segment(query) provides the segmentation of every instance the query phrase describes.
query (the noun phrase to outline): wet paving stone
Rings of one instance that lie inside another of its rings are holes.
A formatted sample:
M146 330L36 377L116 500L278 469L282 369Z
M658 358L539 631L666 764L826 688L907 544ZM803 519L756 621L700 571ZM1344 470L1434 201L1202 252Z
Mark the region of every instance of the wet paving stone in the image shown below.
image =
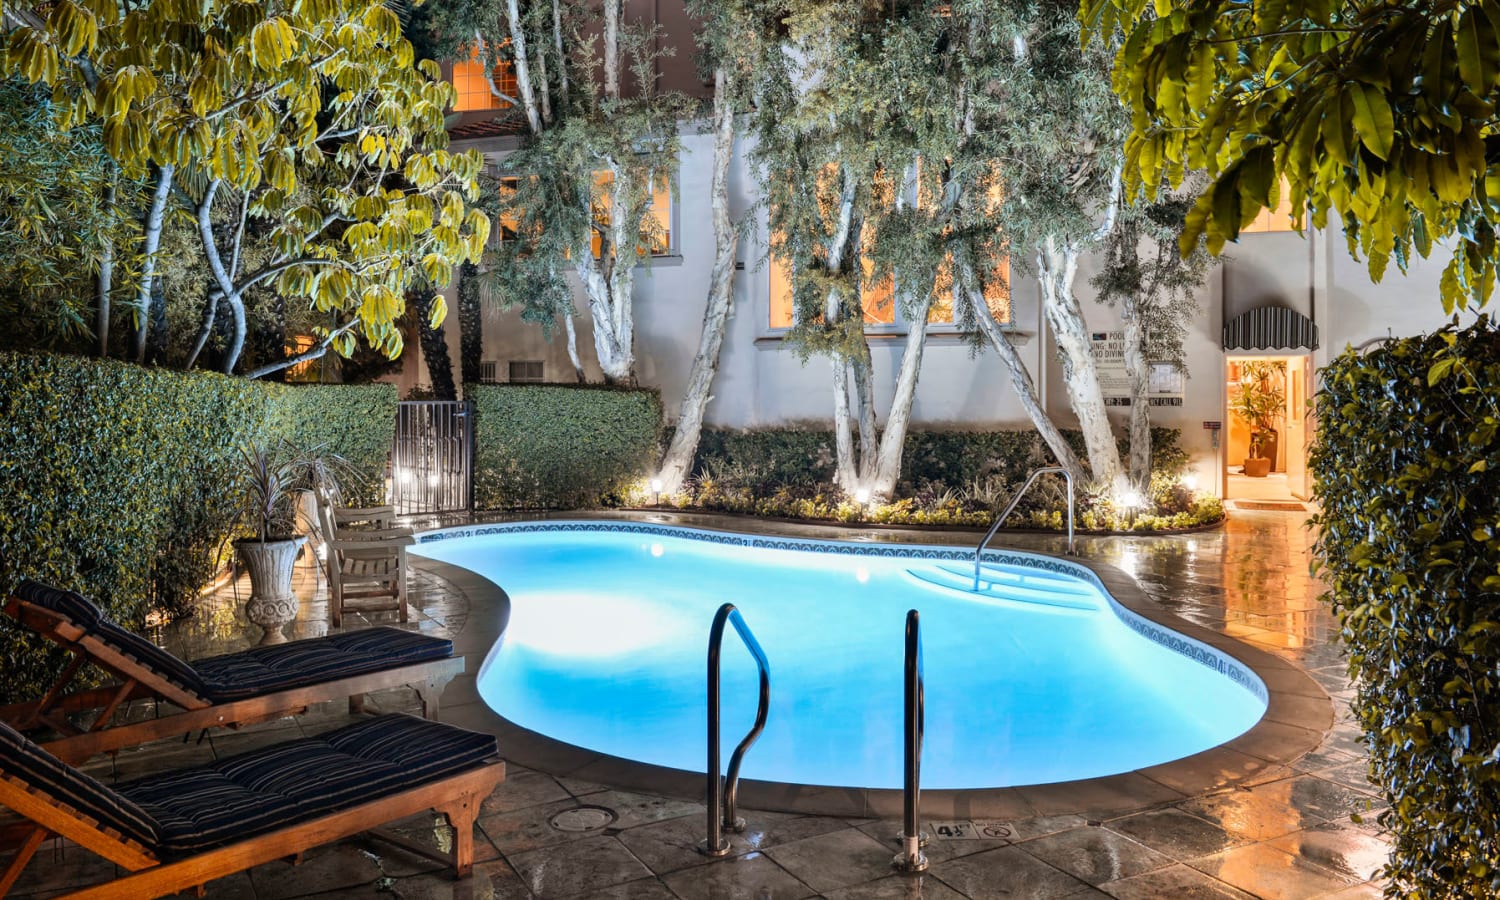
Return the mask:
M1061 808L1067 790L1035 789L1037 806L1014 818L1009 841L931 841L926 849L932 868L922 877L893 874L897 822L741 810L751 827L731 840L731 856L712 860L695 850L705 831L702 803L609 786L609 766L578 753L554 775L518 766L482 807L473 879L455 882L441 867L364 838L310 851L300 867L277 862L208 885L209 900L290 900L311 897L395 897L413 900L761 900L953 900L959 898L1115 897L1119 900L1242 900L1253 897L1355 900L1380 896L1376 877L1387 853L1373 787L1363 782L1364 745L1346 704L1352 690L1333 618L1317 600L1321 587L1308 573L1310 537L1301 524L1306 514L1240 511L1220 531L1156 538L1080 538L1080 554L1131 571L1164 608L1221 633L1236 634L1300 668L1337 699L1332 727L1317 749L1288 765L1266 762L1264 741L1205 757L1197 783L1221 774L1248 789L1211 790L1143 775L1119 782L1142 790L1081 788L1093 814L1036 815ZM315 734L350 722L344 703L324 703L301 715L188 743L168 741L94 762L88 769L106 781L200 763L299 734ZM491 644L473 626L494 612L476 588L456 574L451 582L418 562L411 579L412 620L402 627L452 638L475 670ZM190 658L243 650L260 638L242 612L248 590L242 580L206 599L196 616L151 633L175 653ZM46 846L47 865L29 868L11 896L33 900L69 887L110 880L115 869L75 846L60 852ZM287 630L293 638L328 634L326 589L305 560L293 580L302 600L300 619ZM442 700L445 716L474 726L493 719L482 706L471 674L452 684ZM548 824L553 814L584 804L610 807L618 819L595 832L563 832ZM440 849L451 836L429 815L398 822L394 829ZM404 688L371 696L374 710L415 710L416 694ZM1047 535L1011 535L1006 541L1018 548L1059 553L1063 539ZM393 614L347 615L346 628L395 623ZM1286 670L1271 679L1273 691L1287 685L1307 686ZM137 703L123 713L140 719L156 713L151 704ZM1271 742L1300 737L1296 728L1277 726ZM860 530L811 531L807 535L868 536ZM951 543L954 536L927 532L913 539Z

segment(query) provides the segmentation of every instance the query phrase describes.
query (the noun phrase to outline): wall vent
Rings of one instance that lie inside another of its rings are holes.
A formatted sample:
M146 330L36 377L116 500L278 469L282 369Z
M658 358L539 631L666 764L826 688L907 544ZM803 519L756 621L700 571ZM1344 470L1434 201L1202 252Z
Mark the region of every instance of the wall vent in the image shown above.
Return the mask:
M544 369L542 361L514 361L509 361L509 382L514 383L540 383L544 381Z
M494 383L498 382L498 361L494 360L482 360L480 366L480 383Z

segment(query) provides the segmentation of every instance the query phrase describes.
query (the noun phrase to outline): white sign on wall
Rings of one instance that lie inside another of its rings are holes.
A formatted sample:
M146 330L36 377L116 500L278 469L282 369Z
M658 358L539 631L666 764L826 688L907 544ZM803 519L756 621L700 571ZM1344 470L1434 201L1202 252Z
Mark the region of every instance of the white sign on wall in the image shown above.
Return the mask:
M1091 343L1102 394L1107 406L1130 406L1132 401L1130 382L1126 372L1124 353L1125 345L1123 331L1092 332ZM1169 363L1153 362L1149 364L1147 402L1151 406L1182 406L1185 393L1185 374Z

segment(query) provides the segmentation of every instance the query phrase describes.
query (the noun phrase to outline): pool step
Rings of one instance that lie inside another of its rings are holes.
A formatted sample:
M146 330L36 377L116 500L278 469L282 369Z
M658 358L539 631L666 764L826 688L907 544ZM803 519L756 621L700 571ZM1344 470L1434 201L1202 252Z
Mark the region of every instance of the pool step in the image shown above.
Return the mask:
M907 577L924 584L959 593L969 598L1028 606L1041 606L1080 611L1098 611L1100 604L1096 594L1084 586L1067 584L1056 579L1038 579L1045 584L1026 584L1014 573L981 570L979 589L975 591L973 569L944 565L934 565L906 569Z
M979 571L981 585L987 582L997 585L1015 585L1034 590L1040 589L1052 593L1071 594L1091 598L1096 595L1095 589L1074 576L1010 564L984 562ZM972 563L950 563L936 563L937 568L966 580L972 586L975 572Z

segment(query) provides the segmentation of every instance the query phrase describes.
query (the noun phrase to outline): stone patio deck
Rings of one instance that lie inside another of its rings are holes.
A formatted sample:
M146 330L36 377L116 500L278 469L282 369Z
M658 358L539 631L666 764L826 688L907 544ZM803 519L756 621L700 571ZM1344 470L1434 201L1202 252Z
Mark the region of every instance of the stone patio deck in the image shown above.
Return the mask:
M310 851L299 865L271 864L208 885L209 898L385 897L570 898L777 900L784 898L1122 898L1349 898L1381 896L1374 878L1388 850L1372 820L1380 802L1364 777L1363 749L1345 706L1351 694L1332 618L1317 602L1318 584L1308 575L1309 538L1300 513L1240 511L1220 530L1181 536L1079 538L1079 555L1125 569L1159 605L1192 622L1270 652L1302 668L1335 698L1334 723L1316 750L1289 764L1269 765L1235 787L1187 796L1164 784L1135 798L1115 799L1086 815L1054 815L1034 807L1013 818L1014 835L1004 840L932 840L930 872L914 878L890 873L897 821L742 811L751 828L734 839L734 856L713 862L693 851L704 830L705 807L692 799L620 789L581 776L585 763L548 765L552 775L511 764L508 781L487 800L478 826L476 876L456 884L433 864L372 839L358 839ZM495 720L478 699L473 676L492 640L480 626L493 601L420 563L412 579L412 628L452 638L470 667L443 695L443 719L473 728ZM94 763L90 771L109 780L197 762L341 725L349 718L340 704L328 704L305 715L191 741L166 741ZM241 612L245 585L236 583L204 602L201 614L154 636L188 658L241 649L257 631ZM11 896L43 897L111 877L112 867L69 845L41 852ZM327 632L326 597L311 567L302 566L297 577L304 611L289 631L294 638ZM580 806L603 807L614 814L609 824L582 833L552 827L553 815ZM400 831L437 845L449 839L445 828L427 816L403 822ZM881 532L875 538L971 545L972 534ZM871 531L780 525L781 533L870 540ZM1058 552L1061 539L1023 534L1001 541L1010 547ZM400 690L374 698L383 710L412 708L416 697ZM349 629L394 619L394 615L346 616ZM707 519L651 515L651 519L708 525ZM747 529L746 521L717 519L718 527Z

